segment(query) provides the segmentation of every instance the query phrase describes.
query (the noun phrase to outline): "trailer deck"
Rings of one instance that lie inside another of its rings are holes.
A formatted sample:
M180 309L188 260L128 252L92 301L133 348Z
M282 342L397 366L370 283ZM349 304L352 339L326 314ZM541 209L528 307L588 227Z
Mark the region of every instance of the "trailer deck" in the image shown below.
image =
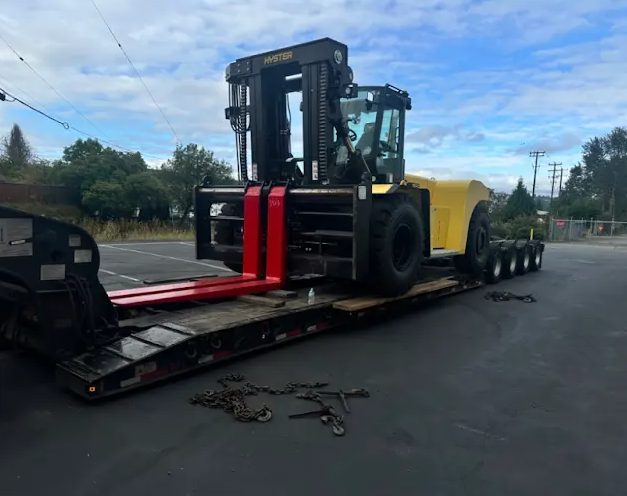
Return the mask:
M242 296L217 303L199 303L195 306L172 311L156 311L120 322L120 330L129 334L107 344L63 362L57 364L57 380L60 385L85 398L92 400L121 393L218 362L277 344L345 325L356 323L368 316L368 322L387 313L400 311L415 307L420 303L482 286L483 282L460 277L449 269L429 269L425 274L424 282L416 285L404 296L393 298L379 298L368 295L355 295L355 291L333 284L316 282L314 303L308 301L309 285L293 291L275 291L259 295Z

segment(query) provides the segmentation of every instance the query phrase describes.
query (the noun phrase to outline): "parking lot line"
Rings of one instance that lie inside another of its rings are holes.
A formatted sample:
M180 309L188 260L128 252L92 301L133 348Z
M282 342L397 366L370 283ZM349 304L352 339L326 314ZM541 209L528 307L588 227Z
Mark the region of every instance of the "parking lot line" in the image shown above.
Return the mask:
M131 246L152 245L175 245L182 244L186 245L189 243L177 241L162 241L160 242L137 242L103 243L98 243L99 246ZM189 245L194 246L191 242Z
M116 250L125 251L138 254L151 256L159 258L172 260L176 261L185 262L212 268L228 272L233 272L229 269L223 267L194 260L187 259L165 255L157 254L145 251L137 250L136 249L124 248L120 246L106 245L101 246Z
M107 270L103 269L99 269L99 271L112 276L118 277L136 282L141 282L140 280L132 277L117 273Z

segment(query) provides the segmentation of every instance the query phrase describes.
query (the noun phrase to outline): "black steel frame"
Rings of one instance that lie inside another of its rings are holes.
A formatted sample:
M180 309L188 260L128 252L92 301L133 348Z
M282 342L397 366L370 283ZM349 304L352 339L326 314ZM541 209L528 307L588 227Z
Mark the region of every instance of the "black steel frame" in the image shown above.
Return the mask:
M295 311L287 310L279 316L275 315L265 320L253 320L245 324L208 333L164 321L122 339L153 345L156 351L145 350L136 346L114 346L114 352L98 349L57 365L56 374L57 384L88 400L95 400L124 393L223 361L239 357L306 336L342 327L361 325L366 326L418 308L427 302L467 290L481 287L484 283L478 280L459 280L457 285L409 297L391 300L357 312L351 312L335 309L332 302L314 305Z

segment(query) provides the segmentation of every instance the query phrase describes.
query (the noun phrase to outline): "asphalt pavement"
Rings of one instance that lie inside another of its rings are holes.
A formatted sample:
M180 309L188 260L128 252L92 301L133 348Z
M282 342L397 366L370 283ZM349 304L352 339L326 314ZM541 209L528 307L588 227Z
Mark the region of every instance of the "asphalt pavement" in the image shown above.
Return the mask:
M626 485L627 351L627 251L610 247L571 244L548 246L543 271L499 284L495 289L534 294L536 303L486 301L484 288L451 297L418 312L367 329L330 332L97 405L89 405L55 388L51 368L23 355L0 354L0 492L3 496L216 495L294 496L326 495L495 495L621 495ZM268 423L238 423L223 412L190 405L187 399L200 390L217 387L216 379L229 372L243 373L252 382L279 387L290 381L330 381L333 388L369 388L372 397L352 400L345 437L336 437L316 419L290 420L286 416L311 406L291 397L253 397L251 403L271 405L275 417ZM195 261L192 244L144 244L102 246L102 280L109 289L142 285L143 279L227 272L219 263Z

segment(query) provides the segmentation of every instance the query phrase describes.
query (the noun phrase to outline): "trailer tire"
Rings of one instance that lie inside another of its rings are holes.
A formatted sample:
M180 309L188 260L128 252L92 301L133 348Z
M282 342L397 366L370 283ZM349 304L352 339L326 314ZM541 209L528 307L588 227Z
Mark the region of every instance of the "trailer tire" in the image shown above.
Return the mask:
M513 279L516 275L516 270L518 263L518 251L514 242L503 252L503 256L502 279Z
M518 254L519 254L517 262L516 271L516 275L524 275L528 273L530 269L531 253L530 244L525 244L522 248L518 249Z
M500 246L498 246L491 250L491 253L486 267L485 276L485 281L489 284L495 284L500 281L502 276L503 262L503 255Z
M543 253L542 246L537 244L533 246L532 259L531 257L529 269L531 272L535 272L539 270L542 266Z
M404 294L416 283L421 270L423 259L424 234L422 219L417 206L412 200L403 195L392 196L374 199L370 224L370 251L371 265L370 284L375 292L388 296L396 296Z
M453 262L456 269L460 272L480 277L485 271L492 251L490 246L491 236L491 231L490 218L486 207L480 203L475 208L470 219L466 244L465 254L454 257Z

